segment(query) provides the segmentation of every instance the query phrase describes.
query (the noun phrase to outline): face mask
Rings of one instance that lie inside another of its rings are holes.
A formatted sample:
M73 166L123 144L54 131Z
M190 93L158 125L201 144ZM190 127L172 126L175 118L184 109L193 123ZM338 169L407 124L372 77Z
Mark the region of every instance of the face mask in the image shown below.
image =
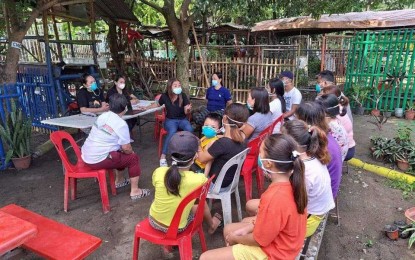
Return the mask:
M214 87L218 85L219 82L216 80L212 80L212 86L214 86Z
M219 131L224 134L225 132L225 127L222 126ZM222 122L223 122L223 121L222 120Z
M125 88L125 84L123 83L119 83L118 86L120 89L124 89Z
M90 90L93 91L94 91L98 88L96 82L93 82L90 87Z
M280 163L291 163L294 161L282 161L270 159L262 159L261 160L260 155L258 155L258 162L257 162L259 167L266 173L270 174L271 173L287 173L285 172L280 171L276 172L266 169L263 165L262 161L270 161Z
M215 129L209 126L203 126L202 129L202 133L205 137L209 139L215 137L217 133Z
M252 111L253 110L252 106L248 103L246 104L248 109Z
M321 90L321 86L318 84L316 84L315 89L318 94Z
M174 94L179 95L182 93L182 88L180 87L178 88L174 88L173 91Z

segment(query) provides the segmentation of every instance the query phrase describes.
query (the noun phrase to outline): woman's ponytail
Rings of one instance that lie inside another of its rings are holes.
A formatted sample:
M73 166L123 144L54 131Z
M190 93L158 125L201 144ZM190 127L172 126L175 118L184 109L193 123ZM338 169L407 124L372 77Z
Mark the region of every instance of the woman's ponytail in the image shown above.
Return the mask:
M325 165L329 163L331 158L327 148L328 144L327 136L325 132L318 127L316 126L310 126L309 131L311 136L310 141L307 152L311 155L315 156L321 163Z
M293 163L294 164L292 176L291 174L290 178L290 182L293 188L294 192L294 198L297 208L297 212L300 214L304 214L308 199L307 196L305 181L304 166L304 164L298 155L294 160Z
M180 190L181 176L177 164L175 164L171 166L166 173L164 180L164 183L168 193L180 197Z

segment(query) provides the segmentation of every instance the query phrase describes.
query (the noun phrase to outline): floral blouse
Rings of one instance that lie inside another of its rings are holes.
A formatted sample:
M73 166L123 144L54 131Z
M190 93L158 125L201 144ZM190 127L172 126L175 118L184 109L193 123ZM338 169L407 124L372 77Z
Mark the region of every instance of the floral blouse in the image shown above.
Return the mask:
M349 143L346 130L345 129L341 124L337 118L335 120L331 120L329 123L330 132L339 145L341 149L342 158L342 162L345 159L349 148Z

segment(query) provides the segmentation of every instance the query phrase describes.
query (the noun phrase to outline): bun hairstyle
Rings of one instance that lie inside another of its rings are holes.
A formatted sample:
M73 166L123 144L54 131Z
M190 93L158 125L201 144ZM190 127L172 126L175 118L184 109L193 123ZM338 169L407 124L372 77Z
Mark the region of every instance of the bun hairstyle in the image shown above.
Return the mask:
M341 113L340 112L339 102L337 98L334 94L325 94L318 96L316 99L316 101L322 105L325 109L326 116L329 116L330 118L334 118Z
M171 101L172 101L176 94L173 93L172 87L173 83L177 81L180 82L179 80L175 78L172 78L168 80L167 85L167 93ZM182 107L183 103L182 93L179 95L178 96L179 102L179 106Z
M297 208L297 212L300 214L304 214L307 203L307 195L305 183L304 164L298 155L294 156L294 152L298 150L298 145L292 137L288 135L280 134L273 134L266 138L263 143L263 146L265 154L265 158L282 161L293 161L290 163L281 163L270 161L280 171L285 172L288 174L292 172L290 178L290 182L294 191L294 197Z
M330 155L327 148L328 142L327 138L326 133L317 126L313 126L307 125L304 121L298 120L291 120L283 124L282 133L290 135L300 146L305 148L308 155L317 158L321 163L327 165L330 161Z
M254 102L253 110L254 112L258 112L262 114L266 114L270 112L269 99L269 95L267 91L264 87L255 87L253 88L252 88L250 93L252 98L255 99L255 104Z
M322 93L325 94L334 94L337 98L339 102L339 103L342 107L340 112L340 116L343 116L347 114L347 112L346 108L349 104L349 99L345 96L342 93L339 87L332 85L334 86L329 86L322 89Z
M225 108L224 114L227 118L228 122L226 123L230 124L231 132L230 132L232 140L238 143L242 143L245 141L245 137L243 133L240 129L243 125L248 119L249 115L249 112L246 106L243 105L238 103L232 103Z
M284 98L283 97L285 91L284 90L284 85L281 79L277 78L274 78L269 81L269 85L271 89L271 92L276 94L276 97L280 100L282 109L282 112L285 113L286 111L286 103Z
M320 104L316 102L309 102L311 101L307 102L301 103L296 111L296 116L298 119L303 121L307 123L307 125L317 126L327 134L329 130L329 127L325 119L325 115L326 116L324 107Z

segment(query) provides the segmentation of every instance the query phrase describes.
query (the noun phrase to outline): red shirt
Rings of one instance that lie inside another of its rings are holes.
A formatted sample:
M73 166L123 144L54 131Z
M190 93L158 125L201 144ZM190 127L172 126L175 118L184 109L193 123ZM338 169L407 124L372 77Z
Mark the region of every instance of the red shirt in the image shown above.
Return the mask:
M263 251L268 255L269 259L295 259L302 248L306 232L307 213L299 214L295 203L292 185L288 182L276 183L271 184L261 197L257 217L255 223L253 234L254 238L260 245Z

